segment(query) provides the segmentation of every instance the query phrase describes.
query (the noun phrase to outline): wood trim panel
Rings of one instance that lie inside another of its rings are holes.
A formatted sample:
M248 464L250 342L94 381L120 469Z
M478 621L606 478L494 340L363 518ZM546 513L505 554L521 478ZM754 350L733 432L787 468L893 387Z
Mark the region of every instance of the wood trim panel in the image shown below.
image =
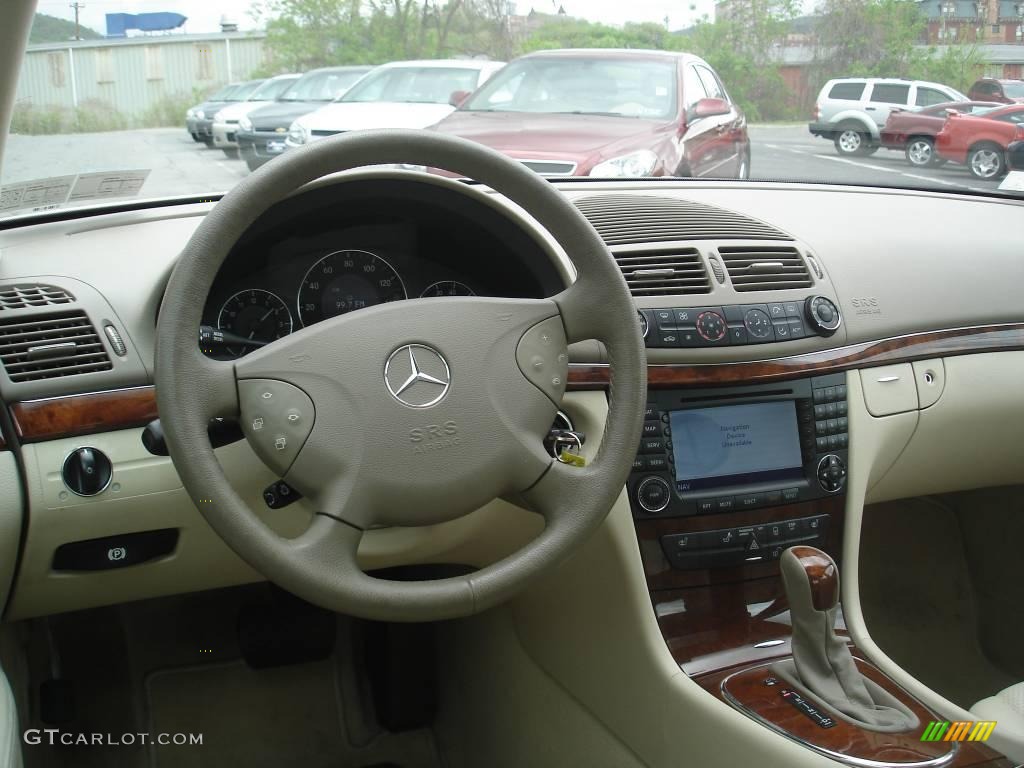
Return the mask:
M855 662L864 676L879 684L913 711L920 721L919 728L907 733L881 733L865 730L837 718L835 726L826 729L819 726L782 697L781 691L789 686L782 680L771 686L764 681L772 676L768 667L757 667L740 670L725 670L703 676L696 681L720 700L728 701L723 691L747 708L750 713L796 740L849 757L898 765L903 763L936 759L948 754L952 746L951 742L921 742L920 737L929 722L943 719L929 710L871 664L858 657ZM983 765L1012 767L1011 762L981 742L958 742L955 756L946 766L960 768Z
M25 442L35 442L143 426L157 418L156 393L152 385L134 388L13 403L10 410L18 437Z
M648 386L659 388L685 386L767 382L802 376L838 372L850 369L923 359L976 353L1024 349L1024 322L924 332L789 357L757 362L683 365L648 365ZM602 389L608 385L609 374L607 365L571 364L568 377L569 390Z

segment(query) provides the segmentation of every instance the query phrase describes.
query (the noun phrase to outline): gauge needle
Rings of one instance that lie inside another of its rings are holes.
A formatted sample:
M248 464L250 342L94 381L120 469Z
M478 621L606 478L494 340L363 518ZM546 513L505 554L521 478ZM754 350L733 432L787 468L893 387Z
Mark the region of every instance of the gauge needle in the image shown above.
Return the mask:
M269 317L273 314L275 310L272 308L262 317L260 318L259 323L262 323ZM252 338L252 336L249 337Z

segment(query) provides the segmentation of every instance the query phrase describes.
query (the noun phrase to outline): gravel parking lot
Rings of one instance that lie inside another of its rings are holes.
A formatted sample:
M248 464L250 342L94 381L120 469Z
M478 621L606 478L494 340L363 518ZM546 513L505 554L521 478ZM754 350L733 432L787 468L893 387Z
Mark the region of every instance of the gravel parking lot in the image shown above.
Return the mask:
M193 141L182 129L165 128L94 134L39 136L17 135L10 136L3 171L5 183L91 171L150 169L140 194L148 198L187 194L200 195L225 191L249 173L243 161L227 158L223 152ZM949 164L937 169L918 170L907 165L901 153L882 150L867 158L839 158L829 141L811 136L804 124L796 125L756 125L749 128L753 147L752 166L754 178L763 179L899 186L984 191L995 189L999 183L975 180L964 167Z

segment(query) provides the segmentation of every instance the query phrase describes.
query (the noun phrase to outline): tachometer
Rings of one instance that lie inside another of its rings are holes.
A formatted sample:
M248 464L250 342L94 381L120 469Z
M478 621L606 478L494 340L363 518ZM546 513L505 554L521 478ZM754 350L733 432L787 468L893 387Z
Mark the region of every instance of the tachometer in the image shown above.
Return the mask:
M293 320L287 305L274 293L260 289L246 289L233 295L225 301L218 315L217 325L220 330L226 331L253 341L265 344L290 334L293 329ZM233 355L241 355L259 345L250 347L236 346L227 346L226 350Z
M423 298L461 296L475 296L475 293L467 284L457 281L446 280L437 282L427 287L419 296Z
M300 286L298 297L298 312L301 323L305 326L345 313L382 303L406 299L407 295L403 281L393 267L382 258L370 252L358 250L343 250L328 254L314 264L306 274Z

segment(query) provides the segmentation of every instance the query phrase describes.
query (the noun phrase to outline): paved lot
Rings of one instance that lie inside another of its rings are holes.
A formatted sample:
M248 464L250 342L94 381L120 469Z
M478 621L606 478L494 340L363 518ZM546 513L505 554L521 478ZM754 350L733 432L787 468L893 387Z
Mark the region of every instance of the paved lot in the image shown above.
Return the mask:
M243 161L228 159L223 152L192 141L183 129L168 128L93 134L10 137L3 169L5 183L90 171L150 169L150 174L139 194L146 197L186 194L207 194L226 190L249 173ZM830 142L811 136L803 124L751 126L750 133L753 145L752 170L755 178L765 179L921 187L984 191L996 188L998 183L975 180L963 167L949 164L938 169L916 170L907 165L901 153L882 150L869 157L851 159L839 157Z

